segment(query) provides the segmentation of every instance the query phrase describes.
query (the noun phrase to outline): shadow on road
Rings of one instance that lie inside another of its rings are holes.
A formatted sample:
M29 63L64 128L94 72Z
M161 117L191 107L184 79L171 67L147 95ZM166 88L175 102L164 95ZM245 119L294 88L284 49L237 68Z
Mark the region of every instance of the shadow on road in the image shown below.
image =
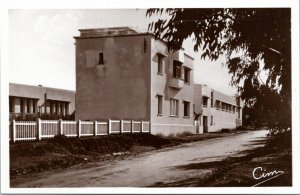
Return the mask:
M193 163L172 167L172 169L187 170L193 170L196 172L202 170L210 170L210 173L194 178L190 178L179 181L167 183L158 182L151 186L150 187L204 187L216 187L220 186L231 187L248 187L262 182L259 186L292 186L292 161L291 138L291 133L288 132L262 141L260 139L251 141L250 145L256 145L256 148L249 150L245 150L238 153L223 160L219 161ZM264 182L265 177L257 181L253 177L253 170L257 167L262 167L266 174L275 170L285 172L282 175Z

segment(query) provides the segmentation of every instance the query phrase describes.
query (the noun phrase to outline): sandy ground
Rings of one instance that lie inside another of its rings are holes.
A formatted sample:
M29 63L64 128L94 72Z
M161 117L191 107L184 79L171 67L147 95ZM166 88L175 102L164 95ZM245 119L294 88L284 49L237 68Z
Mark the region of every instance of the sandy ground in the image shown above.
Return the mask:
M23 178L16 180L12 180L13 187L135 187L152 186L161 183L169 183L191 178L200 177L212 171L212 168L196 170L184 168L191 166L196 163L219 161L231 156L243 155L243 151L254 149L252 148L263 146L262 144L252 144L257 140L261 140L266 139L267 130L261 130L259 131L250 131L236 134L232 136L225 137L185 144L174 147L154 151L145 153L137 157L131 157L124 160L116 160L105 162L96 162L63 170L49 171L38 174L33 176L29 175Z

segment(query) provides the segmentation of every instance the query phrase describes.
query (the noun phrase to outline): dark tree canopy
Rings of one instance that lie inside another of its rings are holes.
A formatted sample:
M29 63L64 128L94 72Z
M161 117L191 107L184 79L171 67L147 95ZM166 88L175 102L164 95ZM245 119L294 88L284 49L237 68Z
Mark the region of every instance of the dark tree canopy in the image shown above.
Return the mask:
M190 37L194 38L194 51L200 51L202 58L206 58L212 60L217 60L221 55L225 55L227 60L225 64L228 68L232 76L231 84L237 86L239 91L247 106L258 109L265 114L272 111L273 113L265 117L267 121L270 118L280 121L277 115L275 117L274 112L278 112L285 115L285 120L287 124L280 124L283 126L290 126L291 110L291 10L288 8L226 9L220 8L208 9L148 9L146 15L150 17L155 14L166 14L170 17L166 19L160 19L149 24L149 30L153 32L156 37L165 40L170 50L179 50L184 40ZM266 79L261 78L261 72L268 74ZM282 104L289 108L282 110ZM274 100L269 102L269 98Z

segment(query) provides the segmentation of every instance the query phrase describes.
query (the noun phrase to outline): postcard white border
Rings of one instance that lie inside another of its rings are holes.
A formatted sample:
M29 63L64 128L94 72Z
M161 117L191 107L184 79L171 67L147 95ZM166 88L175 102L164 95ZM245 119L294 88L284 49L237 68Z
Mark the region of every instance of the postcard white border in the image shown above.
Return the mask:
M28 193L32 194L53 193L67 193L80 194L87 193L91 194L98 193L123 193L127 194L140 193L146 194L153 193L159 193L163 194L170 193L178 194L197 193L214 194L218 193L245 194L252 194L256 193L263 194L270 194L274 193L279 194L291 194L300 193L300 174L296 172L299 168L300 162L299 139L300 141L299 126L299 0L253 0L249 1L235 0L167 0L110 0L105 1L95 0L54 0L50 1L32 0L3 0L1 3L1 32L0 36L1 40L1 45L0 49L1 53L1 65L0 69L1 83L1 147L1 193ZM9 36L8 27L9 18L8 17L8 10L11 9L101 9L138 8L148 8L150 7L160 7L164 8L169 7L199 7L203 8L222 7L238 8L247 7L257 8L262 7L290 7L292 10L292 101L293 109L292 113L293 129L293 187L257 187L253 188L235 187L206 188L202 187L194 188L9 188L8 149L9 147L7 126L8 128L8 117L7 113L8 107L8 73L9 62L8 57L9 46L7 37Z

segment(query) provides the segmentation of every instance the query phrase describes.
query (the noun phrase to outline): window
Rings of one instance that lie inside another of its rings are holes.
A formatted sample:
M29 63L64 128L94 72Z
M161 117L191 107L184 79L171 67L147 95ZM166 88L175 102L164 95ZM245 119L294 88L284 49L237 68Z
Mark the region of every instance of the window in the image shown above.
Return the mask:
M144 53L148 52L147 51L147 42L145 38L144 39L144 45L143 43L144 49Z
M53 102L49 102L50 106L50 114L53 114L54 112L54 110L55 106Z
M32 100L28 99L27 100L27 113L30 113L30 101Z
M162 74L163 72L163 56L162 55L158 55L158 74Z
M178 116L179 102L178 100L174 99L171 98L170 101L170 116Z
M188 84L190 83L190 69L185 67L184 70L184 82Z
M215 93L211 92L211 107L213 107L213 100L214 94Z
M98 64L100 65L104 64L104 60L103 53L99 53L99 60Z
M216 100L216 108L218 111L221 107L221 102L218 100Z
M55 114L59 114L59 106L57 101L55 104Z
M183 100L184 108L184 117L189 117L190 115L190 102L184 101Z
M173 63L173 77L176 78L180 79L181 77L181 63L178 61L174 60Z
M66 102L65 105L65 115L69 115L69 102Z
M238 119L240 119L240 108L237 108L238 115Z
M14 112L13 109L13 105L14 101L13 103L13 97L9 97L9 112Z
M42 106L38 106L38 113L42 113Z
M20 101L20 109L21 113L24 113L24 99L21 98Z
M32 112L35 113L36 113L36 100L33 100L33 108Z
M213 125L213 116L211 116L211 124L209 125Z
M233 106L233 113L235 113L235 106Z
M63 102L60 102L59 105L59 114L62 115L63 115Z
M202 98L203 106L203 107L207 107L208 99L208 97L204 97Z
M157 95L158 109L158 113L156 114L161 115L162 115L162 104L163 96L159 95Z

